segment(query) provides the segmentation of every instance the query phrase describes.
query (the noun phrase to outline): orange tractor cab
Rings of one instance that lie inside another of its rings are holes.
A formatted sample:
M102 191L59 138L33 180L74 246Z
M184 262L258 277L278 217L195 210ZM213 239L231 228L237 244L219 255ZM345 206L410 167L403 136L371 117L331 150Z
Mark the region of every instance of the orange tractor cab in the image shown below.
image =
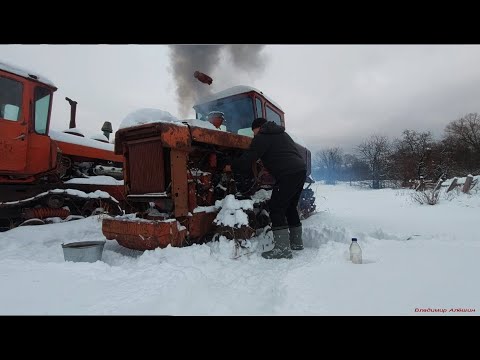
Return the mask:
M121 212L118 201L123 199L122 165L123 157L115 154L107 136L112 132L110 123L106 122L103 129L105 134L92 139L79 134L75 126L76 102L67 98L72 108L70 123L70 128L64 132L50 130L50 120L53 98L53 93L58 89L51 81L37 74L0 62L0 227L4 230L24 223L39 224L50 218L67 218L71 215L85 216L99 210L108 211L117 214ZM100 183L94 179L102 174Z
M241 176L224 170L225 159L233 159L249 148L253 135L251 124L256 117L264 117L280 125L285 125L284 112L278 105L258 90L248 86L237 86L204 98L194 106L197 119L174 122L161 121L120 129L115 135L115 154L124 156L124 176L126 197L136 213L103 220L102 230L107 239L117 240L119 244L131 249L144 250L169 246L183 246L209 240L216 234L222 234L230 238L246 239L269 224L268 201L256 201L248 211L248 224L232 227L220 225L215 220L220 210L220 202L231 194L235 199L250 199L260 190L268 193L275 181L259 163L254 166L249 176ZM304 218L315 211L313 192L307 184L299 204L299 209ZM310 151L298 145L308 165L308 175L310 175Z

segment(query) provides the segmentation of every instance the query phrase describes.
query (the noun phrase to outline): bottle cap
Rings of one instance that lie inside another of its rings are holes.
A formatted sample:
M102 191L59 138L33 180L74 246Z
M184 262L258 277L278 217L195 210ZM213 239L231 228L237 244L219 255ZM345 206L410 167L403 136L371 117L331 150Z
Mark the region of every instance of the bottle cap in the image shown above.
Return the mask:
M357 238L352 238L352 241L357 241Z

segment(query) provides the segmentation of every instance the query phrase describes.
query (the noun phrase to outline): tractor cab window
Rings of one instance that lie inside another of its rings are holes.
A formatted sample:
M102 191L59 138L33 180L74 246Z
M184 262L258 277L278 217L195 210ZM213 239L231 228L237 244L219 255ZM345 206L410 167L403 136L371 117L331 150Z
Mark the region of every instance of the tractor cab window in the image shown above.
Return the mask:
M266 108L266 117L268 121L272 121L276 123L277 125L281 125L281 119L280 115L267 105Z
M0 77L0 119L12 121L18 121L20 117L21 111L22 100L23 86L21 82L4 77Z
M51 91L45 88L41 87L36 87L34 95L35 95L35 132L39 134L46 134L47 130L48 122L48 118L50 105L51 95Z
M262 101L257 96L256 101L256 114L257 118L263 117L262 110Z
M253 100L249 97L242 97L244 98L230 99L221 99L217 101L205 104L198 105L196 108L196 118L207 122L208 113L215 111L221 112L224 114L226 131L242 135L253 136L253 132L251 130L251 124L255 117L254 112Z

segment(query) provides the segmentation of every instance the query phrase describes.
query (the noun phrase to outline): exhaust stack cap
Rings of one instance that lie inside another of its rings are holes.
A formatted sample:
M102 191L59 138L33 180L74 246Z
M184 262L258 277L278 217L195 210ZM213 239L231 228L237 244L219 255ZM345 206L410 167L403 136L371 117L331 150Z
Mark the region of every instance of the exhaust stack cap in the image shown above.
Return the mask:
M194 77L198 79L201 82L210 85L212 84L213 80L211 77L201 72L197 71L194 72Z
M101 130L105 136L106 136L108 140L110 135L113 131L111 122L107 121L105 121L101 129Z

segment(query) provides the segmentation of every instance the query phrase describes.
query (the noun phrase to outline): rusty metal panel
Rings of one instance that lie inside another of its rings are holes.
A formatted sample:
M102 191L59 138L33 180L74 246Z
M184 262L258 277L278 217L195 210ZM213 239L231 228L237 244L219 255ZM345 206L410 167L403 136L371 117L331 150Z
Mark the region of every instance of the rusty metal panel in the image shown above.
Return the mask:
M116 240L120 245L131 249L140 250L151 250L157 248L164 248L170 245L177 247L183 246L185 242L186 229L179 230L177 221L170 221L166 222L158 221L150 221L152 222L117 219L103 219L102 224L102 232L108 240Z
M205 213L207 212L200 212L192 214L194 215L189 219L188 227L189 225L189 233L190 239L194 241L198 239L202 239L206 235L210 233L214 230L214 226L213 222L217 215L217 212Z
M11 121L0 119L0 126L2 129L0 132L0 171L3 173L23 174L23 171L27 166L28 143L29 137L27 125L20 121ZM41 154L37 154L37 156L45 156L43 153Z
M164 146L166 147L182 149L188 149L191 143L189 130L187 126L181 123L176 124L172 123L151 123L142 125L118 130L115 135L115 154L121 154L122 149L121 145L126 142L130 142L136 140L146 140L153 137L160 137Z
M163 145L174 149L185 150L189 150L191 143L191 139L189 129L185 124L178 125L174 124L164 123L161 126L161 137Z
M172 149L170 154L171 166L171 171L172 189L171 191L175 206L174 214L176 218L177 217L187 216L188 212L188 190L187 167L187 159L188 155L186 152Z
M149 138L155 137L159 138L161 129L158 123L151 123L133 127L119 129L115 134L115 154L122 154L122 144L136 140L149 140Z
M129 169L129 161L127 153L128 153L128 147L126 143L122 143L122 147L123 165L123 171L124 187L124 191L126 195L129 194L130 190L130 186L129 185L130 181L128 169Z
M164 160L162 144L159 140L155 141L128 143L128 177L130 189L129 194L139 194L161 192L165 192L165 179Z
M84 159L84 161L89 161L89 159L102 159L111 161L116 162L123 162L123 158L121 155L117 155L109 150L100 149L87 146L70 143L62 141L55 140L58 146L61 150L64 156L75 157L79 159ZM37 135L34 137L45 137Z
M192 126L190 128L191 132L192 140L203 143L211 144L231 148L244 149L248 149L252 140L252 138L245 136L221 131L205 129L200 127Z
M193 179L188 179L188 203L189 211L192 212L197 207L196 198L196 184L195 184Z

